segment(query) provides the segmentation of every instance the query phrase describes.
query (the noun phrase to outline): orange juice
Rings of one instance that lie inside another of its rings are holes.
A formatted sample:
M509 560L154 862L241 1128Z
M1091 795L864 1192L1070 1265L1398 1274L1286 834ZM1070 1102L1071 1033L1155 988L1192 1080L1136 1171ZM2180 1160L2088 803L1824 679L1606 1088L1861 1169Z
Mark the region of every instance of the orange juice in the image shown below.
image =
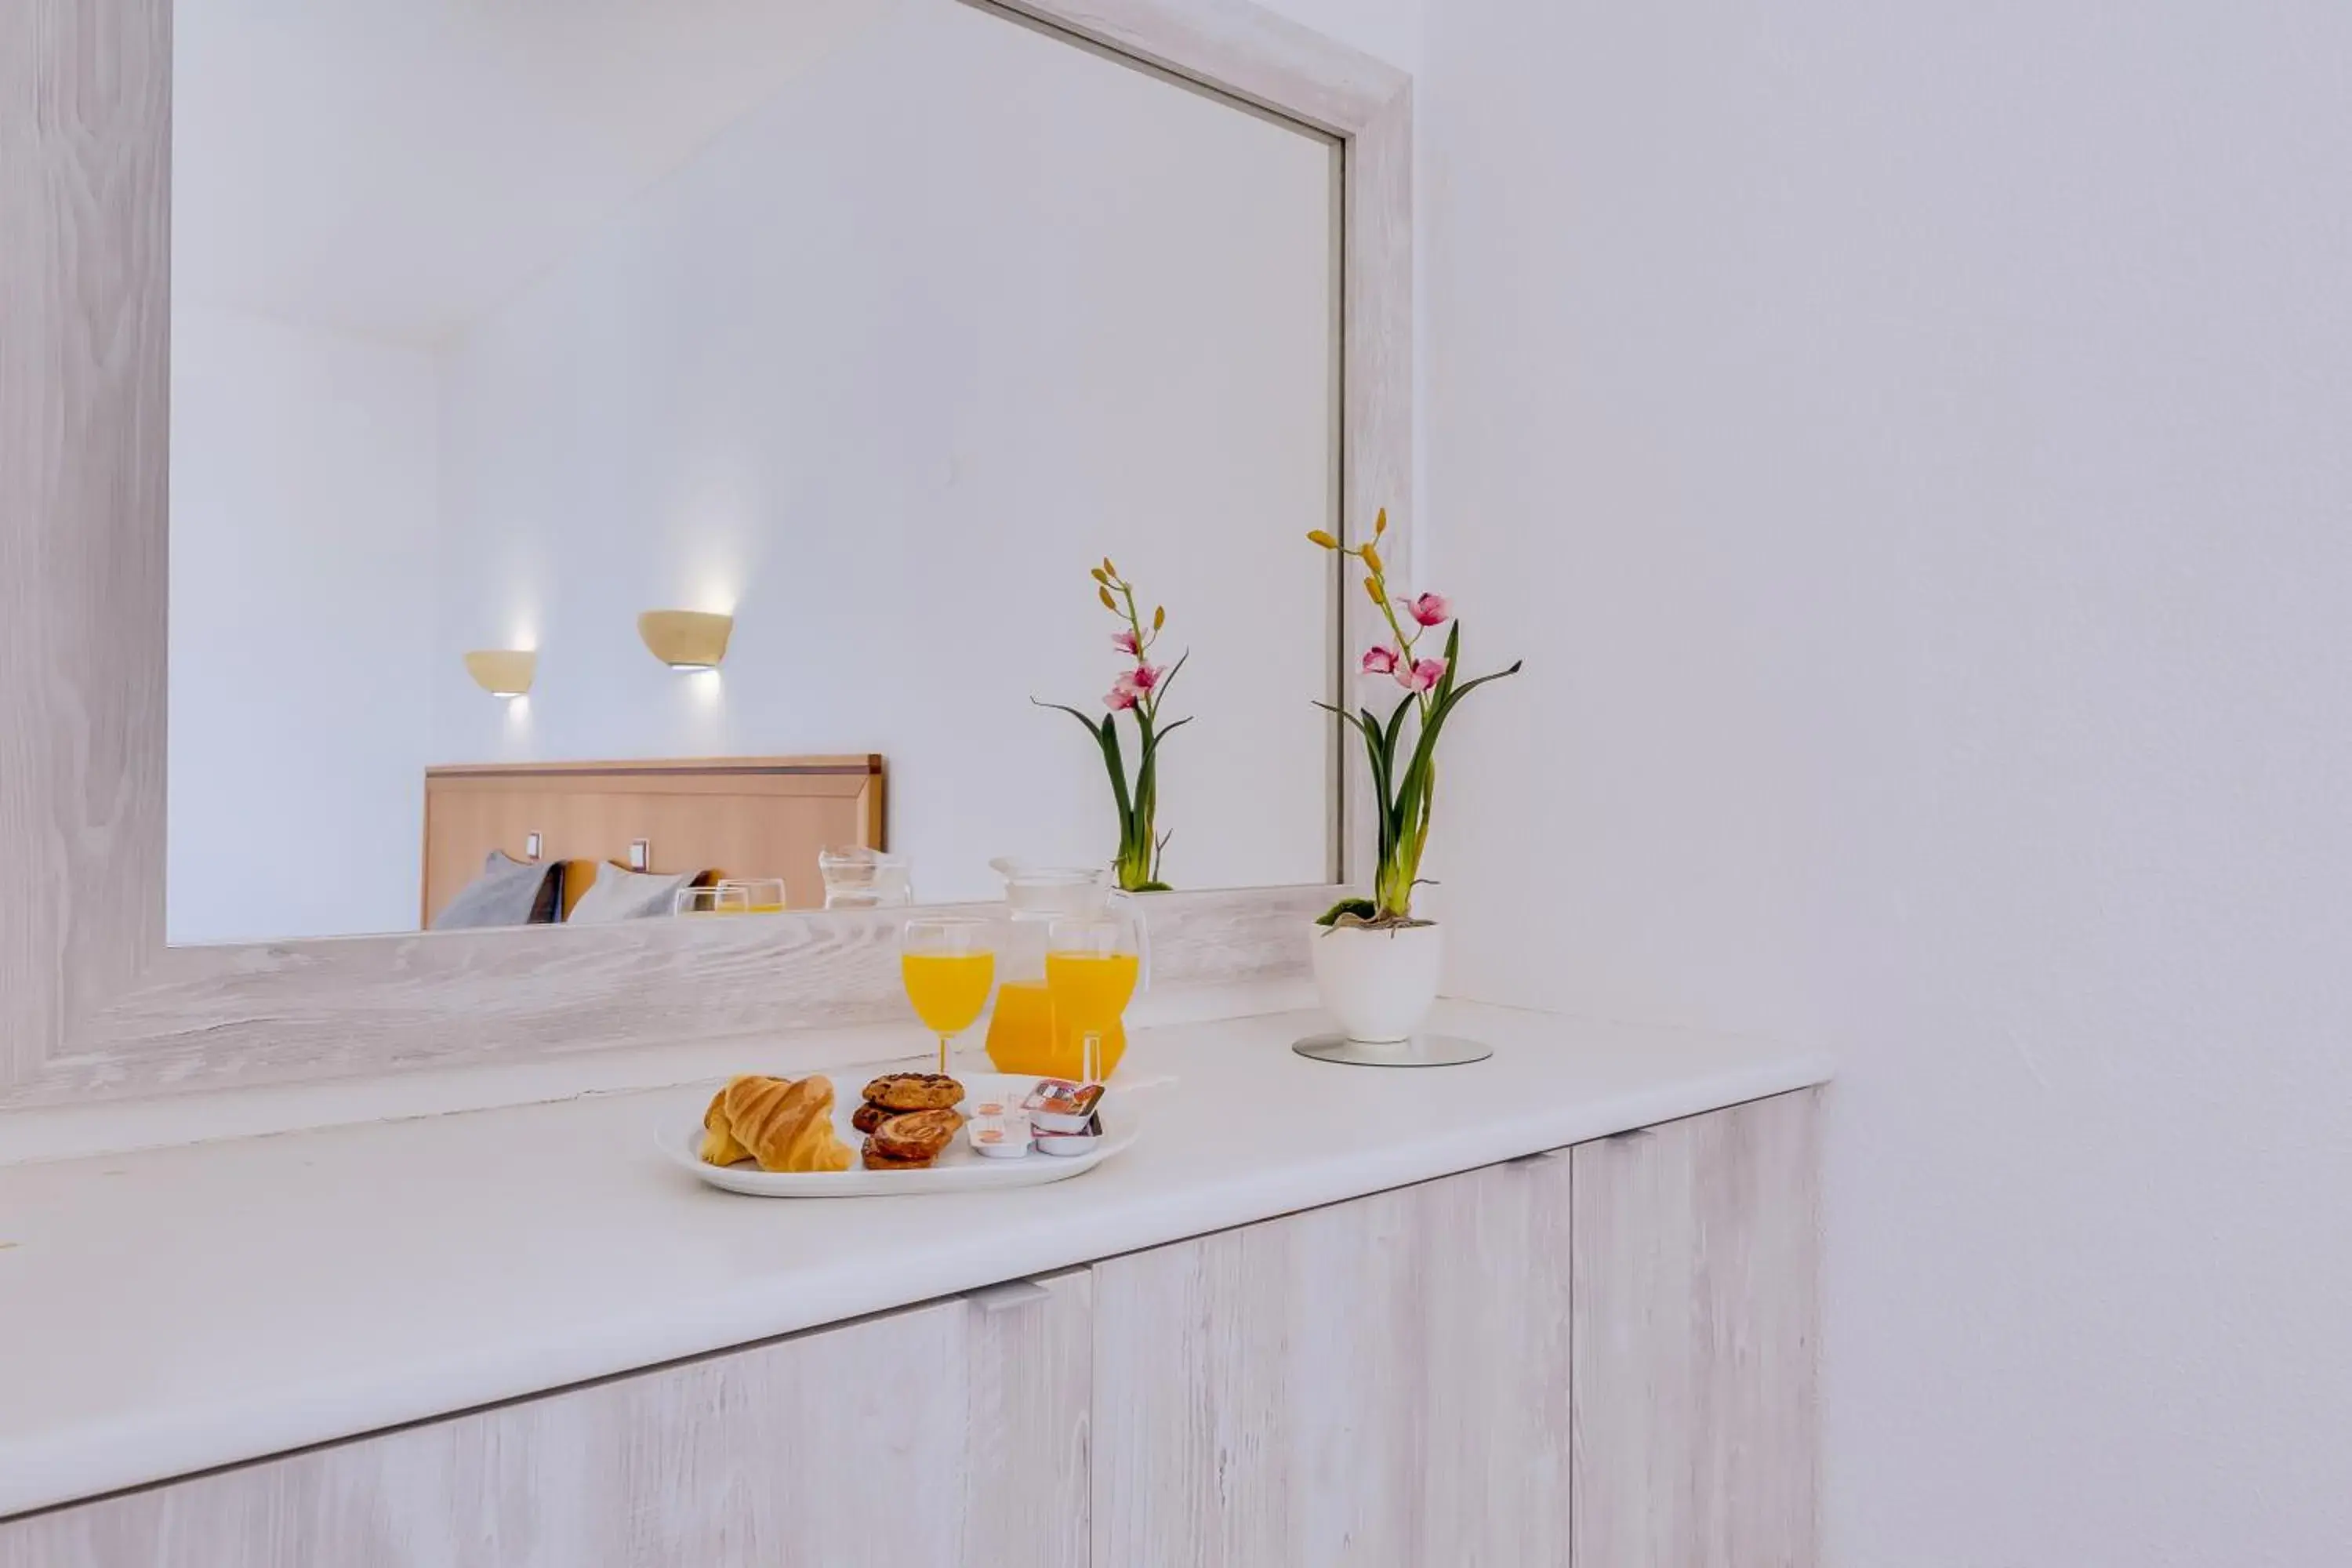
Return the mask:
M1066 1027L1057 1037L1049 984L1040 981L1008 981L1000 987L985 1047L992 1065L1000 1071L1012 1074L1075 1079L1083 1071L1082 1041ZM1099 1069L1108 1079L1123 1054L1126 1038L1122 1025L1115 1016L1102 1033Z
M1097 1037L1101 1053L1100 1076L1107 1079L1113 1066L1108 1048L1109 1032L1121 1025L1123 1013L1138 984L1139 962L1134 953L1055 952L1046 957L1047 987L1056 1030L1076 1058L1077 1076L1085 1075L1084 1045L1088 1035Z
M902 975L908 997L925 1026L940 1037L950 1037L972 1026L985 1006L995 972L992 952L902 953Z

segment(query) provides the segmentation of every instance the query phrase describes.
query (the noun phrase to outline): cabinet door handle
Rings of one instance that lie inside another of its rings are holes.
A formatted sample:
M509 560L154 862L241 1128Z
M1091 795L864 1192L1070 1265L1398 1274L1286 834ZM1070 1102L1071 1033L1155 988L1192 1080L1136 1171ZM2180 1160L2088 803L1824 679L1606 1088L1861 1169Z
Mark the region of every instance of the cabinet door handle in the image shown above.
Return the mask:
M992 1315L1025 1307L1049 1299L1053 1293L1048 1288L1034 1280L1022 1279L983 1288L968 1293L967 1299L982 1312Z

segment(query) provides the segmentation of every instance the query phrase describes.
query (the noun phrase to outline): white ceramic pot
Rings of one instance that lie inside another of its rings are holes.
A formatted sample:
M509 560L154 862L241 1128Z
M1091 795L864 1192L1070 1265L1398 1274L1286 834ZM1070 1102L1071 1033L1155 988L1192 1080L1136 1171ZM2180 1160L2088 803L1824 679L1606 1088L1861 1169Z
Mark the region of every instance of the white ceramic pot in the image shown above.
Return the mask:
M1409 1039L1429 1013L1438 993L1442 955L1442 928L1433 924L1389 930L1311 925L1308 939L1314 973L1323 1006L1334 1016L1349 1039L1368 1044L1401 1044Z

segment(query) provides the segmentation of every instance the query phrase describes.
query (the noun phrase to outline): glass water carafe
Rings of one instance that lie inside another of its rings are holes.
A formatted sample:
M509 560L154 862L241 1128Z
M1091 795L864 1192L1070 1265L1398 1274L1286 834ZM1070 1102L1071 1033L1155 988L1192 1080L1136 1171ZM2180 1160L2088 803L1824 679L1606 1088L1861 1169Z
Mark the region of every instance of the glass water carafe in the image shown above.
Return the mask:
M992 1066L1003 1073L1077 1079L1084 1075L1083 1044L1070 1029L1057 1026L1046 983L1046 962L1051 929L1056 921L1092 918L1123 921L1132 925L1140 959L1139 992L1150 984L1149 942L1144 920L1135 896L1113 888L1106 869L1046 866L1000 858L990 863L1006 883L997 955L999 985L985 1047ZM1123 1026L1114 1024L1100 1043L1100 1072L1107 1079L1115 1069L1127 1043Z
M863 847L823 847L817 858L824 887L825 910L860 910L905 906L913 903L910 866L907 858Z

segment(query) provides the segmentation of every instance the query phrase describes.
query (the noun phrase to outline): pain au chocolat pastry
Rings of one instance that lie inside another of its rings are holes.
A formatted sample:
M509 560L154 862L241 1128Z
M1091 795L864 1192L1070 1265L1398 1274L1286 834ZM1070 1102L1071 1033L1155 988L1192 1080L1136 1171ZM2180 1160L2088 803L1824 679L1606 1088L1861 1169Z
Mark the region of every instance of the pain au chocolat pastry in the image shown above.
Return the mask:
M885 1075L867 1083L863 1092L865 1100L893 1112L900 1113L937 1109L951 1109L964 1098L964 1087L953 1078L938 1074L904 1073Z
M722 1088L714 1095L704 1118L705 1135L700 1149L701 1160L715 1165L727 1166L751 1158L751 1152L734 1136L725 1113L728 1088Z
M761 1077L745 1077L730 1081L724 1092L724 1113L734 1136L766 1172L841 1172L850 1167L854 1152L835 1136L832 1121L834 1092L830 1079L817 1076L797 1081Z

